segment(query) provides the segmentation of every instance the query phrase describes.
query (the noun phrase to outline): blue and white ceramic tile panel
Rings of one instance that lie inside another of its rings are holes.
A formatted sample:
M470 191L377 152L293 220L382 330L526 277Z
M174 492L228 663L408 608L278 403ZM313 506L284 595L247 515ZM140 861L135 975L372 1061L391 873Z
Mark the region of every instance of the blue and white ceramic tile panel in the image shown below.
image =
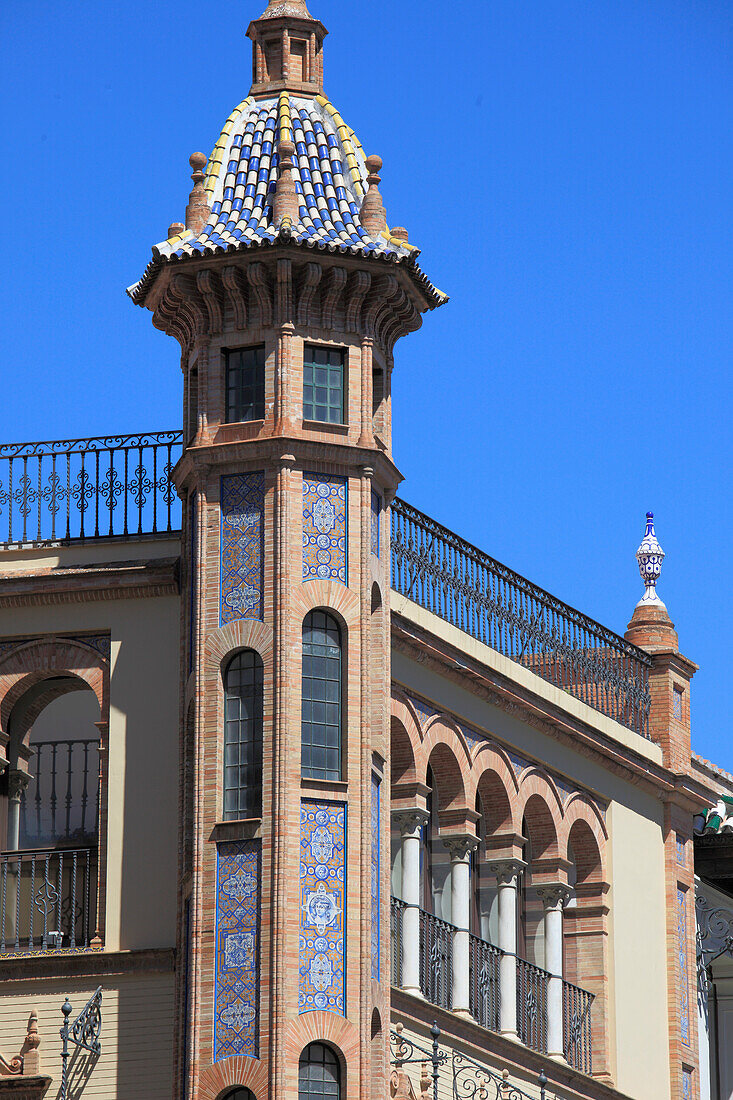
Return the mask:
M371 801L371 978L379 982L380 976L380 825L380 778L373 773L372 778Z
M689 1001L687 959L687 894L684 889L678 888L677 895L677 911L679 975L680 1021L682 1042L686 1045L690 1046L689 1025Z
M371 496L371 553L379 559L380 523L381 505L381 498L377 492L372 489Z
M691 1100L692 1096L692 1078L691 1071L685 1068L683 1071L683 1100Z
M205 227L196 239L189 231L156 246L158 255L194 255L212 247L229 248L276 238L277 229L273 223L272 201L278 177L278 140L287 139L294 142L293 177L299 201L299 218L291 227L295 240L334 244L339 250L361 254L389 254L404 257L416 248L385 233L373 240L360 224L359 214L366 188L366 167L362 148L353 132L324 96L298 97L284 92L267 99L246 98L230 115L208 163L204 185L212 212Z
M258 1056L258 1028L260 864L260 842L256 840L220 843L217 847L217 924L215 1014L215 1061L236 1055Z
M301 907L299 965L299 1013L320 1009L345 1015L345 881L346 807L343 803L303 800L301 804L301 841L300 864Z
M307 473L303 473L303 580L322 579L335 579L347 584L347 486L344 478Z
M221 478L221 551L220 624L224 625L232 621L242 619L262 619L263 577L263 540L264 472L250 472Z
M685 838L680 833L676 833L676 845L677 861L679 865L686 866Z

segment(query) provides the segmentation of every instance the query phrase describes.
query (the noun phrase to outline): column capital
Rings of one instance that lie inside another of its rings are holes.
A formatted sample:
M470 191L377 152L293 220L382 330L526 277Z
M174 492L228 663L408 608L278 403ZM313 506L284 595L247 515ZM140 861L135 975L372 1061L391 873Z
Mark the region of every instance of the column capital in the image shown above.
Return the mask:
M429 821L429 815L426 809L418 807L413 807L409 808L401 808L392 811L392 819L398 826L403 836L416 833L425 824Z
M573 892L571 887L565 884L559 883L545 884L537 887L536 892L542 901L545 909L546 910L562 909L570 899Z
M452 835L445 837L441 837L444 847L448 850L452 861L464 861L468 858L469 854L477 849L479 841L477 836L470 834L463 835Z
M523 872L526 867L526 862L519 859L506 859L495 861L487 861L486 865L492 873L496 875L497 881L499 885L510 885L515 886L517 877Z
M31 777L27 772L22 771L15 769L11 769L8 774L8 795L10 800L20 800L23 794L27 788Z

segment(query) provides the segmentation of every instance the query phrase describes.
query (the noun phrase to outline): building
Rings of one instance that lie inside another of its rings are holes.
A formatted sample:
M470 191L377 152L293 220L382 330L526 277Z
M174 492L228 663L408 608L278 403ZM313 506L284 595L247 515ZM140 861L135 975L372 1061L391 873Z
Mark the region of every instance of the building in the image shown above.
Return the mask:
M690 753L690 681L694 672L655 588L663 557L650 515L638 556L646 586L624 637L593 622L397 498L401 478L391 454L391 382L395 345L448 299L426 276L404 228L389 229L379 190L379 157L365 157L355 134L323 94L325 29L300 0L273 0L248 29L253 51L253 88L228 118L210 159L196 152L185 222L173 223L129 297L182 346L183 430L2 449L0 584L0 728L4 762L0 883L0 1090L20 1096L229 1100L408 1097L698 1098L707 1080L700 1067L696 1002L693 819L716 802L720 783ZM64 1077L56 1035L66 1019Z

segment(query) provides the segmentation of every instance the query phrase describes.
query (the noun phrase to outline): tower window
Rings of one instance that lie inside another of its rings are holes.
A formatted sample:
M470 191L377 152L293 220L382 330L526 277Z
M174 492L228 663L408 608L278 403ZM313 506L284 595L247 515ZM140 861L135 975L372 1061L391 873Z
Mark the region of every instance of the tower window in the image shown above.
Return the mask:
M309 613L303 622L302 679L302 777L319 780L341 780L341 707L342 685L341 634L337 620L323 611L317 610Z
M306 43L302 40L296 40L290 39L290 76L291 80L302 82L307 80L306 63Z
M333 349L306 345L304 352L303 378L304 382L303 399L303 419L340 424L345 422L344 409L344 364L345 354L343 349Z
M265 363L265 346L258 346L228 351L226 355L226 418L228 422L238 422L264 419Z
M225 820L260 817L262 812L262 750L263 728L263 662L254 650L244 650L234 656L227 666L225 676L224 796L224 816Z
M282 79L282 53L280 40L276 39L272 39L265 42L264 50L268 81L278 81Z
M339 1064L335 1054L331 1048L321 1043L310 1043L301 1054L299 1065L299 1083L298 1100L340 1100L341 1088Z

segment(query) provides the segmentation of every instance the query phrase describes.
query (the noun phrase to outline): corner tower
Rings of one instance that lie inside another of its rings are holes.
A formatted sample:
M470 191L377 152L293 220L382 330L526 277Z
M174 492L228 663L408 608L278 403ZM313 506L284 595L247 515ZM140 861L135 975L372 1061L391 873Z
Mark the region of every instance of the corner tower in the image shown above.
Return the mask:
M193 184L184 223L174 223L129 296L152 311L154 324L180 341L184 386L184 453L173 475L185 507L182 553L179 941L176 1097L217 1099L232 1085L249 1088L257 1100L292 1100L303 1071L338 1081L342 1100L385 1096L388 1085L389 940L389 506L401 478L391 455L390 383L395 342L421 324L421 314L446 300L421 271L405 230L389 231L379 189L379 157L365 157L356 136L323 94L323 28L300 0L273 0L247 32L254 46L251 94L230 114L210 158L192 155Z

